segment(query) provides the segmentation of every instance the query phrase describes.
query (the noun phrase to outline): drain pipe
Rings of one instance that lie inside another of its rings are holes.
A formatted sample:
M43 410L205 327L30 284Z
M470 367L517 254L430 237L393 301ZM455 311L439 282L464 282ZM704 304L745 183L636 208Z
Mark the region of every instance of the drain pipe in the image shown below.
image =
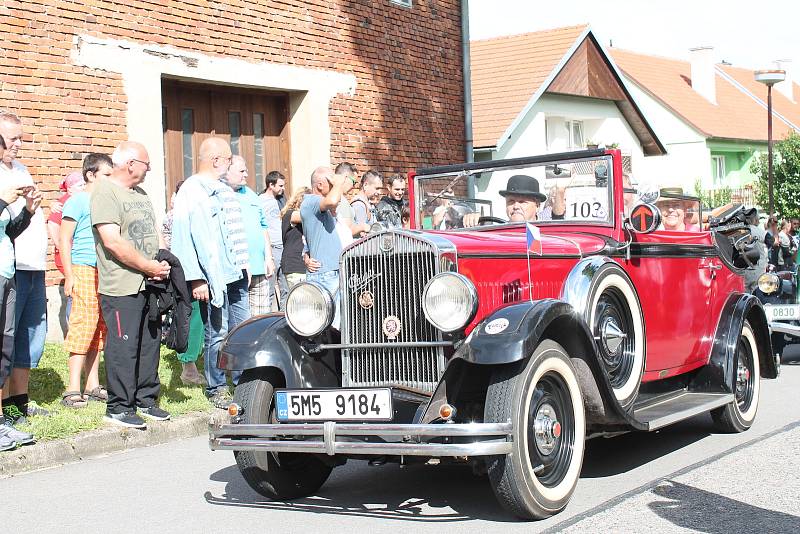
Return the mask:
M462 52L462 70L464 101L464 124L465 142L464 146L465 150L466 162L470 163L474 161L473 150L472 107L471 82L470 53L469 22L469 4L468 0L461 0L461 7ZM474 198L475 194L475 176L468 176L467 189L468 197Z

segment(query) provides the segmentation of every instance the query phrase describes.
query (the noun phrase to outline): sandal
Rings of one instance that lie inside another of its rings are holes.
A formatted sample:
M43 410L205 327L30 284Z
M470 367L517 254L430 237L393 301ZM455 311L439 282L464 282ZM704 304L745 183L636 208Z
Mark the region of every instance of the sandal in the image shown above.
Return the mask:
M66 391L62 396L61 404L66 407L73 408L82 408L86 407L88 403L82 394L78 391Z
M85 393L89 401L107 402L108 398L108 393L105 387L100 385Z

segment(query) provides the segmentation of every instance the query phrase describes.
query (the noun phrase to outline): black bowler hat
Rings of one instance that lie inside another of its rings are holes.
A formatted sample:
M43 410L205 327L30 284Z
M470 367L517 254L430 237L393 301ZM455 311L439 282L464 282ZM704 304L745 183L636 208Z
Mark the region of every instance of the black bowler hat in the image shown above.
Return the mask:
M546 195L540 192L538 181L533 177L525 175L515 175L510 177L507 183L507 190L500 190L500 195L505 197L510 195L524 197L531 197L543 203L546 199Z

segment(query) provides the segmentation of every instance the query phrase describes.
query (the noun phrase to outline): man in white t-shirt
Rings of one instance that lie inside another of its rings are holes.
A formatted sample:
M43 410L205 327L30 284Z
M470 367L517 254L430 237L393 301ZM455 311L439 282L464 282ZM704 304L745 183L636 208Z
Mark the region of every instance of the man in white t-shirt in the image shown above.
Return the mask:
M46 311L45 275L48 238L42 209L38 208L33 215L30 225L15 241L16 261L16 326L15 346L12 370L4 392L7 398L3 400L3 416L15 422L24 422L26 416L47 415L47 411L28 401L29 369L37 367L43 352L47 328ZM0 186L13 183L22 186L36 186L26 167L17 160L22 143L23 131L22 122L18 116L6 111L0 111L0 132L7 147L0 163ZM25 200L21 197L8 208L15 217L25 206Z

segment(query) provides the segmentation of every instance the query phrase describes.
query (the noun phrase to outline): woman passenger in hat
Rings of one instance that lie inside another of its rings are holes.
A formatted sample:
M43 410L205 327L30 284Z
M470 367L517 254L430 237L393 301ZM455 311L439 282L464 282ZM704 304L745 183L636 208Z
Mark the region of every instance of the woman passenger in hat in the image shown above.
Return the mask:
M667 196L659 198L655 203L661 212L663 229L669 231L686 231L691 232L700 231L700 227L692 222L693 214L690 213L690 202L681 198L671 198ZM683 190L679 188L665 188L660 190L662 195L683 195Z

